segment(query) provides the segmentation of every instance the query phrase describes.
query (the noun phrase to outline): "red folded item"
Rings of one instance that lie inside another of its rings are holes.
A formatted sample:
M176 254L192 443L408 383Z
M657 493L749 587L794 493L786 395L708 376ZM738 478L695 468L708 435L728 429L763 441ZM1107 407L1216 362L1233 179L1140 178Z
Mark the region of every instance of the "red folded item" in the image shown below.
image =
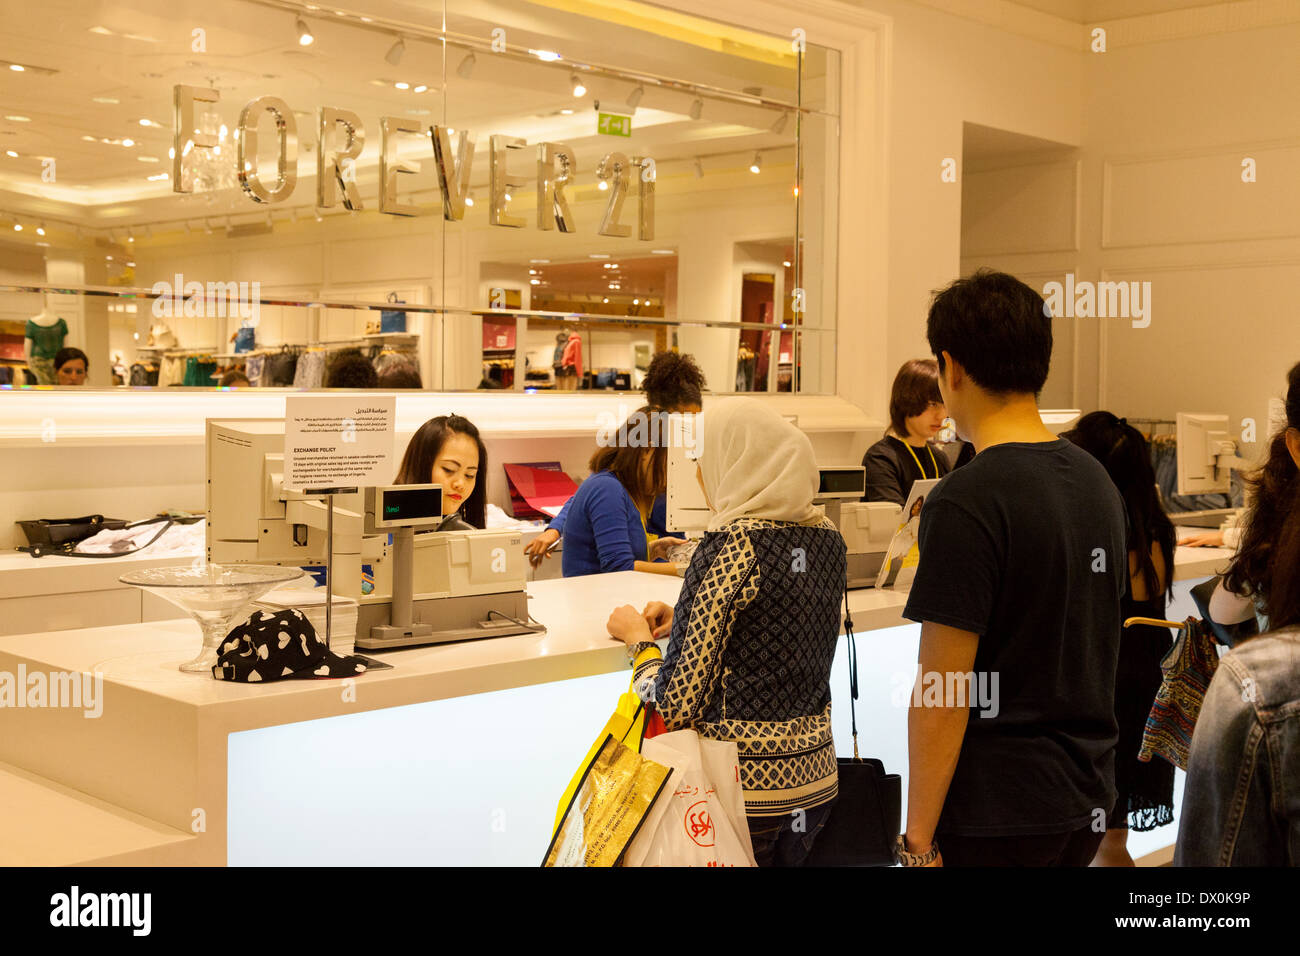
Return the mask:
M510 491L512 516L517 519L549 519L555 517L577 489L577 485L561 468L559 462L503 464Z

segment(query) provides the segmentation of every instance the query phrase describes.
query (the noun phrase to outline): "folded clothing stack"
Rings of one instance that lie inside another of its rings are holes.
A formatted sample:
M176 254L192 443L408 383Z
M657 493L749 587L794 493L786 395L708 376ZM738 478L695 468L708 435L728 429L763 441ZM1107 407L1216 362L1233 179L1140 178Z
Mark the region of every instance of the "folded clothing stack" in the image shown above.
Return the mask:
M323 640L326 634L325 592L323 588L313 590L283 588L269 592L253 604L253 609L268 611L273 613L292 608L299 609ZM333 599L332 632L330 639L330 649L334 654L349 655L354 651L359 603L353 599L335 595Z

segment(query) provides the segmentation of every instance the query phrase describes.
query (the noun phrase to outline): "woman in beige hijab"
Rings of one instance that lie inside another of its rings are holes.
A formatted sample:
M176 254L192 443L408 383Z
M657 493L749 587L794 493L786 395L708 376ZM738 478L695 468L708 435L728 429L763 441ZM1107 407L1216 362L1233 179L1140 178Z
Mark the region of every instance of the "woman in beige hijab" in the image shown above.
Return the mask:
M608 623L610 635L627 643L635 661L635 685L643 700L655 703L670 730L691 727L707 738L733 740L738 744L742 783L755 855L760 865L800 865L807 857L837 795L836 759L831 732L829 675L841 627L840 608L845 594L846 550L839 531L812 502L818 487L818 470L809 439L763 402L740 397L719 402L699 418L698 476L714 516L692 559L675 609L656 601L640 612L628 605L615 610ZM652 638L670 635L668 650L662 657Z

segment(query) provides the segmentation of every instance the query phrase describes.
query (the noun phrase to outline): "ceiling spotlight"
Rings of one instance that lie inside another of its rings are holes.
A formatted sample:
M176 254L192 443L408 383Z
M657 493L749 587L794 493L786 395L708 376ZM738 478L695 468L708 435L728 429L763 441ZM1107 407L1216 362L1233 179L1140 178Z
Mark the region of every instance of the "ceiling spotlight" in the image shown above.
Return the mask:
M749 168L752 173L757 174L761 172L761 159L760 154L757 150L754 155L753 160Z
M390 65L395 66L399 65L405 51L404 41L400 36L390 48L385 55L385 59Z
M128 243L134 243L135 239L132 229L128 229L127 240Z
M319 223L323 221L323 218L319 210L320 209L316 209L314 215L315 221Z
M642 85L638 84L638 86L631 91L626 101L627 105L634 110L638 107L644 93L644 89Z
M46 235L45 224L41 222L36 229L36 234L42 237Z
M26 69L26 67L20 64L14 63L9 64L9 70L16 72L24 72Z
M696 98L691 105L689 115L692 120L699 120L701 117L704 103L701 98Z
M608 304L609 302L609 298L604 296L602 300L604 304Z
M395 89L402 90L408 90L410 87L410 83L403 81L399 81L394 83Z
M12 158L18 158L19 154L14 150L10 149L11 150L6 150L6 155Z
M786 268L791 268L793 263L789 260L783 260L782 265Z
M429 86L422 84L413 87L413 92L417 93L422 93L427 91L428 87Z
M125 147L132 147L135 145L134 140L128 138L121 140L121 145Z
M587 91L586 87L582 83L576 73L571 75L571 81L573 96L576 97L581 97L585 95Z
M540 280L536 278L529 279L531 285L540 285Z
M472 207L474 203L473 193L471 192L466 196L465 201L465 205Z
M302 46L310 46L314 41L314 37L310 31L305 21L300 17L296 19L295 25L298 38L298 43Z
M20 223L15 223L12 229L16 232L20 232L23 231L23 227Z
M638 298L634 298L633 304L636 305L640 305L640 299Z
M598 183L598 187L601 191L605 191L609 189L608 181L604 180L600 180Z
M476 62L476 58L474 52L470 51L462 60L457 68L457 74L463 79L468 80L471 76Z
M771 126L771 132L778 135L782 134L785 128L788 119L788 115L786 112L782 112Z
M694 160L694 171L697 179L702 179L704 176L704 169L702 159L697 156Z

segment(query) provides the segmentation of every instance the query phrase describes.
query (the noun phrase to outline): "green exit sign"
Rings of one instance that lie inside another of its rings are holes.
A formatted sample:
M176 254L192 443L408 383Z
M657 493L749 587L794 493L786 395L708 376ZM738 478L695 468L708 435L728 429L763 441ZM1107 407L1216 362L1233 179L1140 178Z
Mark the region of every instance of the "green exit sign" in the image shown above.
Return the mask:
M598 116L598 124L597 129L599 134L626 137L631 137L631 116L613 113L600 112Z

